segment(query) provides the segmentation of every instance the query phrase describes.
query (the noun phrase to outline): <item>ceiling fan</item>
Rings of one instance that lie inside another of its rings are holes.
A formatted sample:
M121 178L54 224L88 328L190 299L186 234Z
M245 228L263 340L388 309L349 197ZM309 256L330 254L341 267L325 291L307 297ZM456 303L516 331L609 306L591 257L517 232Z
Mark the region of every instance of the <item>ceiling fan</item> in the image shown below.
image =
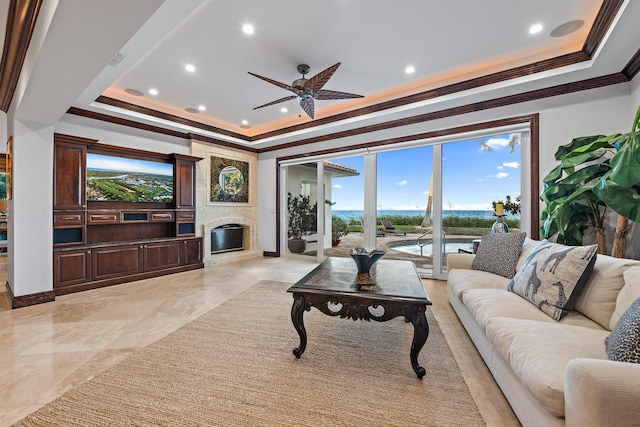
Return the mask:
M314 119L314 99L321 100L332 100L341 99L360 98L365 96L337 91L322 89L327 82L332 76L340 65L340 62L339 62L307 80L304 76L309 73L310 69L309 65L305 64L301 64L297 66L297 71L302 74L302 78L297 79L289 85L249 72L248 73L260 79L295 93L295 95L288 96L254 108L254 110L298 98L300 98L300 106L308 115L312 119Z

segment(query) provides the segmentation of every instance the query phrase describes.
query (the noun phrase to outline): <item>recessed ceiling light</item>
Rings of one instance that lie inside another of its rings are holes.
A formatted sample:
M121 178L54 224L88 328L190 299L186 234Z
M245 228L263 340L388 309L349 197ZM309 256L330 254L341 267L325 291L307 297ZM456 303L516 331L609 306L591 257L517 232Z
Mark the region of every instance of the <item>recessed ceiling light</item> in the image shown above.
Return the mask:
M530 27L529 32L531 34L535 34L540 32L543 28L542 24L535 24Z
M243 120L242 119L241 124L246 126L247 125L249 124L248 120Z
M203 105L199 105L201 106L198 106L198 110L201 111L205 111L206 109L207 108Z
M136 89L130 88L128 88L124 90L126 93L134 96L144 96L144 94L143 92Z
M245 34L249 34L250 35L254 33L254 27L250 24L245 24L244 26L243 24L242 30Z
M194 72L196 71L196 67L195 66L191 64L187 64L186 66L185 64L185 70L189 72Z
M413 66L407 66L405 69L405 73L408 74L413 74L415 71L415 67Z
M289 110L285 107L283 107L279 110L283 113L287 113L288 111Z
M186 111L190 113L195 114L199 113L199 110L198 109L189 107L190 108L185 108L185 112Z
M153 95L154 96L158 95L158 93L159 93L157 89L153 88L152 88L148 90L149 94Z

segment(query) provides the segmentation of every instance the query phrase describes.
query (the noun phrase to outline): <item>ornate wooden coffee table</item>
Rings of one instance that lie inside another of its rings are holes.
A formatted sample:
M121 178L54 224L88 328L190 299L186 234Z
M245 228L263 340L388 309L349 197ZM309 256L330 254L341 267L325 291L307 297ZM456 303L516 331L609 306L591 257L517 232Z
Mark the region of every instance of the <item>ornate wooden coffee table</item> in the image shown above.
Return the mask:
M349 319L384 322L403 315L406 322L411 322L415 328L410 353L411 364L418 378L422 378L426 372L424 368L418 364L418 355L428 337L429 329L425 314L426 306L433 304L424 289L414 264L410 261L380 260L370 270L375 282L374 286L361 286L356 283L357 269L353 260L349 258L327 258L324 262L288 289L293 295L293 304L291 314L293 324L300 337L300 345L292 350L297 359L305 352L307 341L307 336L302 315L313 307L330 316L338 316Z

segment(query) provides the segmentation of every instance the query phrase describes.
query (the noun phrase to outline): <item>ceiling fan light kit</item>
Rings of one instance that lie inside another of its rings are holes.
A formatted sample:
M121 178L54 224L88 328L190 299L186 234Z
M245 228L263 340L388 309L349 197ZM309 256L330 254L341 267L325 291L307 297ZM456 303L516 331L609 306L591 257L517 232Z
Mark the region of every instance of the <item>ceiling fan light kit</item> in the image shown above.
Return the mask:
M314 99L323 100L330 100L360 98L365 96L349 93L322 89L327 82L332 76L341 64L337 63L307 80L304 76L310 72L310 66L306 64L301 64L297 66L297 71L302 74L302 78L298 78L289 85L249 72L249 74L269 83L290 91L295 94L255 107L254 110L295 99L300 97L300 106L311 119L314 119L314 112L315 110Z

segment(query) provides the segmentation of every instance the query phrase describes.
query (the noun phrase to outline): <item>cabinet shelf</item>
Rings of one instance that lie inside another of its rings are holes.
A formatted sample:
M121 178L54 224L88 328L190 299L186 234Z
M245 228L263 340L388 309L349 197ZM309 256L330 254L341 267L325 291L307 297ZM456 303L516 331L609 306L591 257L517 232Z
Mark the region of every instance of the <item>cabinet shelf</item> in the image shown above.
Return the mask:
M164 154L105 145L93 140L55 133L54 139L53 239L54 253L54 292L58 295L203 267L202 256L203 238L195 236L195 165L201 158L178 154ZM174 201L170 202L86 201L86 159L87 153L107 154L124 157L158 161L173 164L174 174Z

